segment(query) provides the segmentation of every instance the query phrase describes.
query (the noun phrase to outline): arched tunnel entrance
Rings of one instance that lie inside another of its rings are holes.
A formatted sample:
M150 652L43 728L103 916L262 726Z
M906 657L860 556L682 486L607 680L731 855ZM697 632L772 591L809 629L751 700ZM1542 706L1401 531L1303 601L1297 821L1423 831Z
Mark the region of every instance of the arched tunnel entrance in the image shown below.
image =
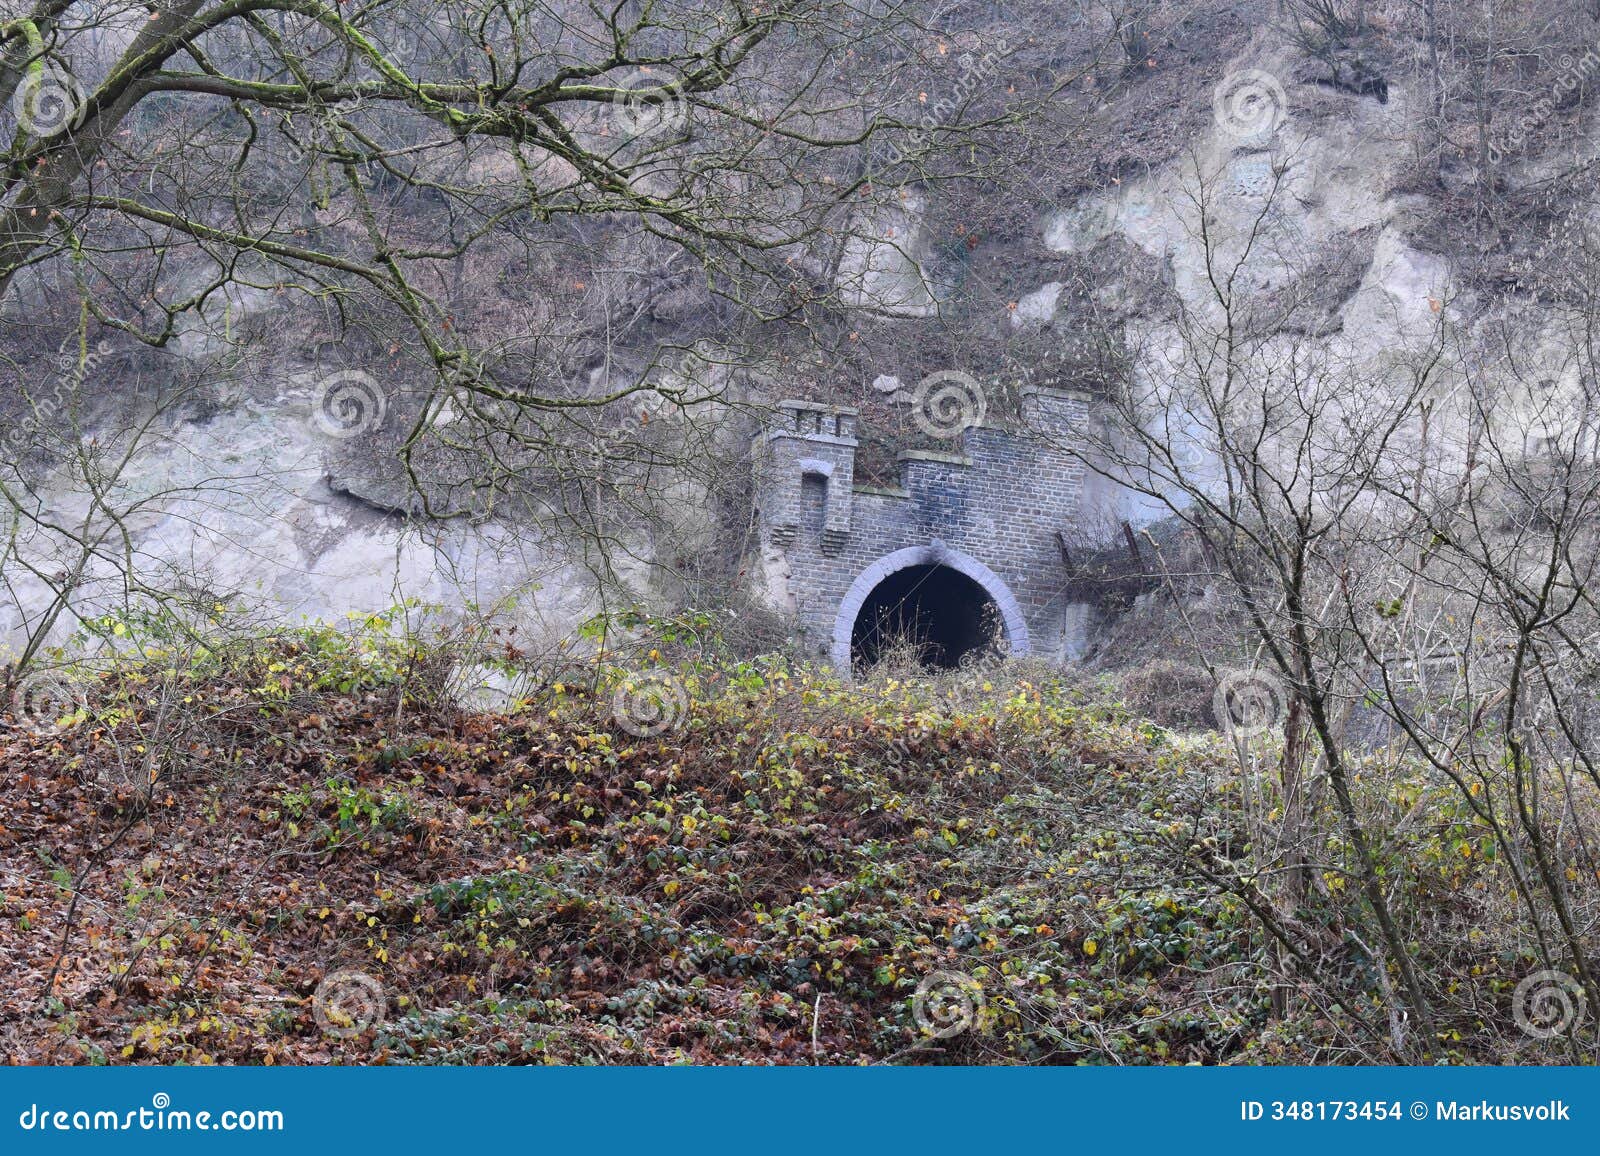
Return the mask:
M997 574L975 558L936 539L927 545L905 547L881 556L859 572L837 605L829 652L833 665L848 676L853 667L878 660L896 638L909 638L919 648L919 660L931 667L953 668L977 648L1002 639L1008 655L1030 654L1029 630L1021 605Z
M922 666L937 669L956 669L964 656L990 646L1004 637L999 608L980 584L959 571L940 564L920 564L895 571L870 591L856 616L851 638L852 665L873 665L892 649L908 649Z

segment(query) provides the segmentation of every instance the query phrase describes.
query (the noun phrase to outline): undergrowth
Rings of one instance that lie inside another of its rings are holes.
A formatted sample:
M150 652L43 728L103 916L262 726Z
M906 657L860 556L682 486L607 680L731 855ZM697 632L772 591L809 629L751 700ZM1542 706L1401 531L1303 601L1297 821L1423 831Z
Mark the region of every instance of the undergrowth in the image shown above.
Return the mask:
M505 713L472 713L412 685L443 658L407 645L315 630L180 662L167 653L122 662L86 687L83 712L57 729L6 731L0 819L0 953L9 963L2 1022L7 1055L22 1062L349 1063L1164 1063L1305 1062L1355 1059L1345 1010L1286 985L1241 888L1217 885L1219 865L1245 862L1236 762L1215 735L1176 735L1043 668L1008 662L937 678L884 675L850 686L831 673L773 657L745 661L666 644L570 660ZM1452 1025L1454 1059L1484 1060L1520 960L1468 961L1483 999ZM1406 884L1448 896L1497 886L1492 867L1441 844ZM330 981L379 994L362 1015L327 994ZM645 722L632 716L642 685L657 696Z

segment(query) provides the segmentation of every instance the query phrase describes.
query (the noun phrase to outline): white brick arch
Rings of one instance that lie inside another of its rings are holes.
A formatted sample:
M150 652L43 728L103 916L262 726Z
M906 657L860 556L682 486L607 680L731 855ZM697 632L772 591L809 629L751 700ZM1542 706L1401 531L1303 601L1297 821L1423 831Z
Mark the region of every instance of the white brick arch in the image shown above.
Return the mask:
M929 544L900 549L878 558L858 574L841 601L834 621L830 658L836 668L848 674L851 667L851 646L855 623L862 607L873 590L892 574L913 566L934 565L947 567L973 580L991 597L1000 613L1009 654L1022 655L1030 652L1030 640L1022 607L1000 577L975 558L936 539Z

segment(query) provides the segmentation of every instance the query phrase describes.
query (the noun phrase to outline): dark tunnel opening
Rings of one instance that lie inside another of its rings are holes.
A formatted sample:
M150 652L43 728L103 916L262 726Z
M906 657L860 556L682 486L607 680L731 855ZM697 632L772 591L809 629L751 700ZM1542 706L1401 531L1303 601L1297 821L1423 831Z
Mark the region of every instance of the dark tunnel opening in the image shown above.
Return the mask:
M920 665L935 669L956 669L964 656L994 643L1001 635L998 608L984 587L955 569L939 565L915 565L893 573L871 591L857 615L852 632L851 654L854 665L873 665L890 650L903 646L913 650Z

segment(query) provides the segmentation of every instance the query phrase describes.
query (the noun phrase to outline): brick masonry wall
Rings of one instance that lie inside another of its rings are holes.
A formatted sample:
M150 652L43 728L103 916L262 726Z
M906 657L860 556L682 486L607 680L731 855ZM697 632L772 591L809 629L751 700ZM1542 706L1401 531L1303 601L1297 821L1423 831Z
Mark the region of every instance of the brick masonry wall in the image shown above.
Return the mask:
M855 411L796 402L783 402L779 424L763 436L758 481L764 537L769 547L784 553L799 642L811 653L847 663L850 626L864 596L887 575L907 565L935 562L965 571L988 590L1001 609L1013 649L1065 662L1083 647L1083 609L1064 600L1065 576L1057 533L1069 531L1084 488L1083 467L1049 445L1082 429L1089 418L1085 398L1073 392L1039 389L1026 395L1021 428L974 427L948 443L946 453L908 452L902 455L900 490L854 488Z

